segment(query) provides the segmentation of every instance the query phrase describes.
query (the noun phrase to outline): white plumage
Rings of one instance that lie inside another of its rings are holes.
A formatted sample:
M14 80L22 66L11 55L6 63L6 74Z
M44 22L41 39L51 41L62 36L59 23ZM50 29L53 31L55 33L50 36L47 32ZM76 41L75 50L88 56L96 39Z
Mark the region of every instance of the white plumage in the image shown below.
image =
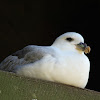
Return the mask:
M28 77L32 77L42 79L51 81L58 82L71 85L78 87L84 88L86 85L89 77L90 63L88 57L83 53L87 50L89 52L90 52L90 48L87 48L87 46L84 42L84 41L83 37L79 34L75 32L68 32L58 37L51 46L40 46L30 45L18 51L4 59L5 60L1 62L0 67L1 70L9 71L14 72L18 74L23 75Z

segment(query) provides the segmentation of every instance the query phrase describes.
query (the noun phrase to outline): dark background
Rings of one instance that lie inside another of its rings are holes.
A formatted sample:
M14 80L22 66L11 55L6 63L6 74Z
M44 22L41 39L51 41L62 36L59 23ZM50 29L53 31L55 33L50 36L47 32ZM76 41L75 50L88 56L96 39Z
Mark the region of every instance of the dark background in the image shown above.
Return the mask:
M83 35L84 38L86 43L91 46L92 50L90 54L87 55L89 58L91 62L91 68L89 81L86 87L86 88L98 91L100 91L100 74L99 55L100 55L99 51L100 45L99 38L100 33L99 26L100 26L99 21L100 17L99 15L100 11L99 8L99 4L100 3L95 0L78 0L32 0L34 1L28 0L23 0L25 1L19 0L0 0L0 62L6 57L16 51L30 44L39 45L51 45L56 38L57 37L65 32L69 32L72 31L77 32Z

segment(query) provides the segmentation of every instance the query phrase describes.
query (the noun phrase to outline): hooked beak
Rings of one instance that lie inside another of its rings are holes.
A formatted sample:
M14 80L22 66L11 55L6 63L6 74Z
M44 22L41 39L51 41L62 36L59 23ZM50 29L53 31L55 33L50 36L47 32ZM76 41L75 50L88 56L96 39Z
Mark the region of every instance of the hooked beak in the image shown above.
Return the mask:
M90 53L91 49L89 45L88 47L86 43L84 43L80 42L80 43L76 45L76 48L79 50L83 51L87 54L88 53Z

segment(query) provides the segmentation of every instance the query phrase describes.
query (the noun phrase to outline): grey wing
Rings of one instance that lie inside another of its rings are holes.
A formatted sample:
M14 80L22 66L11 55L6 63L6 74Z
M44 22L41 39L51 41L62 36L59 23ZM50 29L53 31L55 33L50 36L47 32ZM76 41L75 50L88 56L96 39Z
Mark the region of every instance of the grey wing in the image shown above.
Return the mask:
M46 54L47 50L43 49L46 47L34 46L30 46L32 45L28 46L24 48L23 49L16 52L4 59L0 64L0 69L2 70L14 72L14 71L17 65L18 66L25 65L26 64L33 63L38 60L39 60Z

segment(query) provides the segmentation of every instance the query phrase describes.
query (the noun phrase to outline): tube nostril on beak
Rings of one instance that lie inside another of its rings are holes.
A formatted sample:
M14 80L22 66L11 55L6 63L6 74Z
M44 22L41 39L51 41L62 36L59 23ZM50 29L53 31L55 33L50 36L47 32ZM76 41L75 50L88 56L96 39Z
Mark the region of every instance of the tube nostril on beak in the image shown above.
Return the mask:
M88 47L86 43L79 42L81 43L77 44L77 48L76 46L77 49L85 52L86 54L90 52L91 48L89 46Z
M79 44L76 44L83 49L84 49L88 46L86 45L88 44L80 42Z

